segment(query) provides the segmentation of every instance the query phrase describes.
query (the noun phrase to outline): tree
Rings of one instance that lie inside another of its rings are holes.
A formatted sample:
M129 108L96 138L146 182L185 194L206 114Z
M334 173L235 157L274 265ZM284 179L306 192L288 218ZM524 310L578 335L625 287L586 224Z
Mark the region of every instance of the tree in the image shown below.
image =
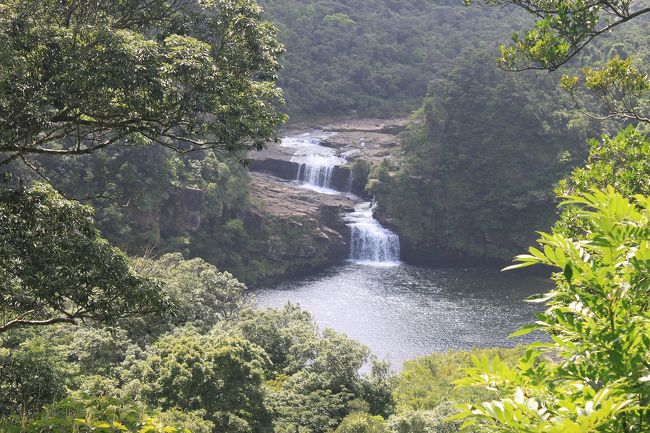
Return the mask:
M650 184L643 180L650 179L650 142L647 135L631 126L629 126L612 137L604 134L601 140L589 140L590 148L586 166L575 168L570 176L560 182L555 190L558 195L573 195L589 191L595 188L602 189L612 186L617 192L627 197L632 197L638 194L650 197ZM570 237L585 235L589 227L583 225L584 219L580 217L580 210L566 205L555 225L555 230Z
M149 408L140 402L127 399L120 399L112 397L87 395L83 392L74 392L69 396L57 402L48 405L32 419L13 417L0 419L0 430L9 433L58 433L69 432L88 433L95 432L118 433L141 433L145 432L156 433L207 433L212 432L212 423L201 418L201 414L196 412L182 413L176 410L163 412Z
M70 386L70 378L73 372L66 364L57 350L59 348L53 348L51 342L41 337L37 337L23 342L16 347L8 347L7 342L0 340L0 369L1 373L0 378L0 431L2 431L2 419L14 415L25 417L38 412L44 404L50 403L65 396L67 387Z
M165 254L156 260L139 258L133 260L134 266L140 274L156 278L164 283L164 292L174 301L176 315L169 320L175 327L188 324L206 332L220 321L235 321L237 316L245 306L250 305L249 298L243 293L246 287L229 273L219 272L216 267L199 258L184 260L180 253ZM151 323L146 325L151 328Z
M157 282L137 275L130 267L126 256L103 239L93 224L91 209L64 198L50 187L36 183L33 187L20 187L16 189L0 189L0 333L16 327L49 325L56 323L75 323L87 319L110 323L132 316L166 312L171 306Z
M262 386L264 368L269 361L262 349L246 340L216 333L203 336L189 330L160 338L151 348L146 359L136 369L136 373L142 377L147 389L146 394L152 404L167 409L177 407L184 411L205 410L207 419L215 423L215 431L231 433L260 432L263 427L270 424L270 417L263 401Z
M274 85L283 47L275 40L275 27L261 19L261 9L251 0L186 0L120 1L114 0L61 2L53 0L7 0L0 5L0 151L5 153L4 162L19 158L24 160L31 155L82 155L118 143L137 144L154 142L184 152L207 148L234 150L258 149L275 136L274 128L285 120L275 107L281 102L281 91Z
M243 313L241 319L236 325L236 330L242 334L246 339L263 348L269 357L271 364L268 370L274 376L280 374L292 375L306 368L313 360L316 355L318 336L317 328L310 313L300 309L298 305L288 304L281 309L249 310Z
M601 106L601 114L588 113L589 116L598 120L605 120L611 118L618 118L626 120L633 120L650 124L650 114L648 101L650 86L650 75L640 72L633 59L621 59L617 54L601 68L583 67L583 79L576 75L562 77L561 86L571 97L577 107L581 108L590 99Z
M429 410L410 410L402 412L397 415L391 416L388 420L388 425L393 433L454 433L458 432L461 424L460 422L448 419L459 412L453 403L446 401Z
M344 418L343 420L334 432L337 433L390 433L382 417L380 416L374 416L364 413L353 413Z
M632 20L637 19L650 12L647 2L627 0L484 0L483 3L490 5L515 5L532 14L536 20L534 26L522 34L513 33L511 45L501 45L499 63L504 68L517 71L536 69L554 71L571 60L596 38ZM572 98L578 107L582 107L581 97L589 95L601 104L601 113L588 115L602 119L613 117L650 123L650 114L646 106L650 84L650 77L636 67L631 59L622 59L616 55L601 68L587 67L583 69L583 81L576 75L562 77L562 85ZM474 0L465 0L468 5ZM584 83L584 91L580 85Z
M474 368L468 369L468 378L459 380L458 384L477 385L507 393L510 397L468 406L460 417L469 419L466 424L482 423L499 432L607 432L642 433L650 423L650 319L647 310L650 303L648 275L650 268L650 198L638 195L629 200L610 188L606 191L596 191L566 197L566 204L579 207L582 224L588 228L586 235L573 239L560 233L542 234L541 249L531 248L529 254L518 256L515 268L537 265L550 266L557 271L554 275L555 290L538 297L533 301L546 303L547 307L534 324L523 328L517 335L539 329L550 336L550 341L533 345L515 368L511 368L498 358L474 358Z

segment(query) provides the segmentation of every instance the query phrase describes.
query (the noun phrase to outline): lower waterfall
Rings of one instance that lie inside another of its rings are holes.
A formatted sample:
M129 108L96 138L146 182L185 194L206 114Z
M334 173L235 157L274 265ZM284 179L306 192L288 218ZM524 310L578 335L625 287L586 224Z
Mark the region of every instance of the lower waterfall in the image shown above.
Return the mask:
M355 262L378 264L398 264L400 257L400 244L398 235L381 225L373 216L373 206L371 202L363 202L354 207L356 209L345 217L351 232L350 247L350 255L349 259Z

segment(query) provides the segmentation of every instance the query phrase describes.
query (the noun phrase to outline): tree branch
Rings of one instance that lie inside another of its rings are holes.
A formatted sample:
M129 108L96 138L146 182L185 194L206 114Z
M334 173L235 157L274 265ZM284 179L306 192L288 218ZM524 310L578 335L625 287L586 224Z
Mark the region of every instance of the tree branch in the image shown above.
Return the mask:
M43 326L55 324L60 323L68 323L75 324L77 319L73 318L65 317L60 317L42 320L31 320L23 319L21 318L34 312L32 310L6 323L0 327L0 334L18 326Z

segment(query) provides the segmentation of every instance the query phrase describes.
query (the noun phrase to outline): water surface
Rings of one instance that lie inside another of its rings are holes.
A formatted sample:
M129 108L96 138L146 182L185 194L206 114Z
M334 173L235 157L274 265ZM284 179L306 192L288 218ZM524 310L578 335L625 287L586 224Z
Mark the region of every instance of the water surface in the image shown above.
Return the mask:
M529 296L549 289L548 279L514 272L503 273L490 268L466 268L431 269L402 264L391 266L371 266L355 263L349 263L303 279L257 290L256 294L259 307L280 307L289 302L296 303L312 313L320 328L329 327L342 332L368 346L381 358L388 359L395 368L400 368L404 361L425 354L453 349L468 349L474 347L502 346L507 347L537 339L539 335L531 335L507 340L509 334L533 319L533 315L540 307L522 301Z

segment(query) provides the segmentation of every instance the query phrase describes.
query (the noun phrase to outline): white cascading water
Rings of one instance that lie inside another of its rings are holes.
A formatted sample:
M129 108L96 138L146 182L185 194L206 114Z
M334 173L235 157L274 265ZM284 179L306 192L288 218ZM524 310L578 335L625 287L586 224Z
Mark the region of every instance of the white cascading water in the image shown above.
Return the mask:
M358 202L353 212L347 214L344 218L351 231L349 259L356 263L378 265L393 265L399 263L400 253L400 246L399 237L394 233L380 224L373 216L373 202ZM296 148L292 160L300 164L296 180L304 187L326 194L344 194L332 188L332 177L335 166L345 164L347 159L336 155L335 150L321 145L322 141L331 135L321 131L294 136L283 137L282 146ZM356 200L360 199L355 196L351 195L348 190L347 195ZM352 177L348 181L348 188L351 188Z
M300 164L296 180L302 183L304 183L313 187L331 189L331 184L334 168L337 162L339 162L337 158L327 157L319 155L316 155L309 157L307 161Z
M345 164L345 159L337 156L334 149L319 145L322 141L332 134L321 131L317 131L294 136L287 136L282 139L282 147L290 147L295 149L294 153L291 160L299 164L299 168L296 179L303 187L327 194L339 194L339 191L332 189L332 178L335 166Z
M399 237L394 233L380 224L373 216L373 204L370 202L363 202L356 205L354 211L344 217L351 231L350 252L350 260L361 263L382 264L395 264L399 262L400 254L400 246Z

